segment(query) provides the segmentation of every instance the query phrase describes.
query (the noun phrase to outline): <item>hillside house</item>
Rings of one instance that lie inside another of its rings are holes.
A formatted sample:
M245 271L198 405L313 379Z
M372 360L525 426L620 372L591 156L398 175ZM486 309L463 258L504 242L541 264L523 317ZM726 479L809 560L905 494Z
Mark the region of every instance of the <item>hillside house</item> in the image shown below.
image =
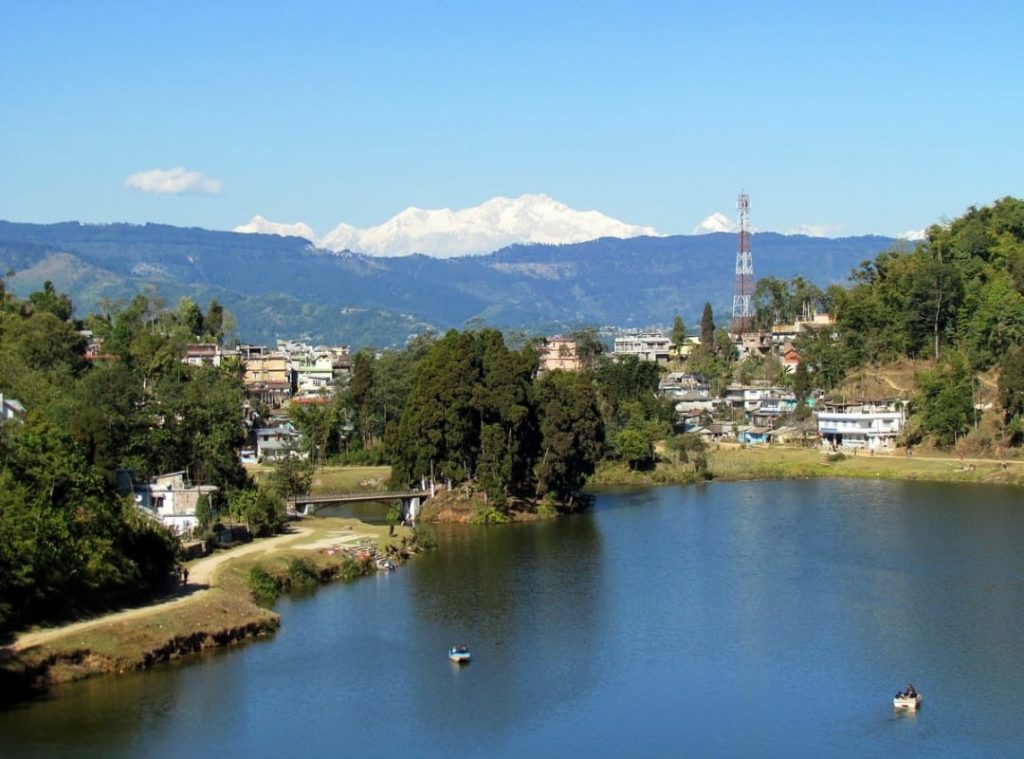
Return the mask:
M245 370L243 377L246 393L271 407L279 407L294 394L295 389L293 373L288 356L282 353L270 352L263 346L243 346L239 349Z
M786 372L791 374L795 372L799 363L803 360L802 357L791 343L786 343L783 347L780 356L784 368Z
M126 470L118 470L118 483L123 492L129 489L134 495L137 506L154 516L179 535L189 535L199 526L196 511L200 498L204 497L209 498L219 489L215 486L207 485L194 485L185 480L186 472L177 472L160 475L145 483L132 482L131 473Z
M828 313L816 313L807 314L807 318L795 320L792 324L774 324L771 333L773 342L777 345L783 345L793 342L801 334L811 329L830 329L834 327L835 321Z
M332 392L335 378L335 364L331 355L326 352L319 352L293 357L291 362L296 384L297 395L304 395L328 394Z
M733 383L726 390L726 399L731 407L738 411L742 411L748 419L752 413L775 417L781 414L793 411L796 406L796 398L794 392L782 387L757 384L751 385L742 385Z
M258 461L264 463L270 462L296 454L300 445L300 435L289 422L280 426L259 428L255 431L256 443L256 456Z
M700 344L700 340L699 336L688 336L682 343L678 344L673 343L671 347L677 357L683 359L687 359Z
M706 379L699 375L687 372L670 372L664 376L659 385L659 391L664 395L668 396L671 394L689 391L697 391L708 392L710 388Z
M739 443L752 446L765 445L769 444L772 439L773 431L767 427L751 426L742 425L738 429L738 433L737 438Z
M711 397L708 392L692 391L673 394L672 398L676 400L675 409L678 414L683 414L695 411L699 413L708 413L712 412L718 400Z
M581 362L577 354L577 345L574 339L559 335L547 338L538 349L540 364L540 371L550 371L558 369L566 371L578 371L581 367Z
M735 440L737 433L737 429L736 425L730 422L714 422L708 427L710 434L710 438L716 442L726 440Z
M846 403L824 403L823 408L815 413L822 446L831 449L860 449L874 451L895 449L906 422L905 401L893 399L889 400Z
M738 339L734 339L733 343L737 350L738 355L740 359L750 356L758 357L767 355L772 352L773 345L771 333L765 332L749 332L738 336Z
M671 344L669 337L659 332L642 332L638 333L631 333L616 337L614 341L614 354L615 358L634 356L641 360L664 364L669 362L672 353Z
M26 410L20 402L14 399L7 397L0 391L0 421L15 420L20 421L25 417Z

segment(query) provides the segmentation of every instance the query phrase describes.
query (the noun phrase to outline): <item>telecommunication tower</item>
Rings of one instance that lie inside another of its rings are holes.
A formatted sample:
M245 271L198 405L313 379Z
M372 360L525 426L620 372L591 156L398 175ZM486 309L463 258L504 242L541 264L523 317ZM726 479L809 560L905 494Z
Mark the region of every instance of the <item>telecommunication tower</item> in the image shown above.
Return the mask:
M738 196L737 205L739 216L739 232L735 268L734 290L731 329L735 334L742 334L750 330L753 320L751 300L753 294L754 280L753 260L750 248L749 215L749 196L744 191Z

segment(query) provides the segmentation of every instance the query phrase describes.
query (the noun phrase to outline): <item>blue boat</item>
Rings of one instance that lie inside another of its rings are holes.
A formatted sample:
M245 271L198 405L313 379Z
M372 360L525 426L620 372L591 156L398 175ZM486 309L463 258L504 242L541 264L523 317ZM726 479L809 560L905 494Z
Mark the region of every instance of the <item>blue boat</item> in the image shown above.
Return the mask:
M457 645L450 648L448 653L449 659L453 662L460 664L470 663L471 657L471 653L466 645Z

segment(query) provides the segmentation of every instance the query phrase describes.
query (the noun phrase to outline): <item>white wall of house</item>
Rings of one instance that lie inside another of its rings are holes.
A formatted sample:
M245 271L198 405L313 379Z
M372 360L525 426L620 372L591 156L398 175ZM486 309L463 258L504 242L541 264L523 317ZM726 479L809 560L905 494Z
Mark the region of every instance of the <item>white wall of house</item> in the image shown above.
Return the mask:
M671 341L668 336L658 333L642 333L622 336L615 338L614 352L617 357L633 355L642 360L665 363L669 360L671 352Z
M903 411L866 411L854 412L822 411L816 413L819 434L823 445L829 447L858 448L870 450L890 450L896 447L897 441L904 427L905 417Z

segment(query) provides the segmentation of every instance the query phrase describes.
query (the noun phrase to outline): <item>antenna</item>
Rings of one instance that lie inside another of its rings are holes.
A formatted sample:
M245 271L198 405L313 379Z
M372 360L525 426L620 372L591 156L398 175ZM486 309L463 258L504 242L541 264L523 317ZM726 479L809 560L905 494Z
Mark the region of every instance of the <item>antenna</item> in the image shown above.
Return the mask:
M741 335L751 330L753 315L751 301L754 284L753 260L750 248L749 215L750 201L745 191L738 195L737 204L739 219L738 245L736 255L732 320L731 327L733 332Z

